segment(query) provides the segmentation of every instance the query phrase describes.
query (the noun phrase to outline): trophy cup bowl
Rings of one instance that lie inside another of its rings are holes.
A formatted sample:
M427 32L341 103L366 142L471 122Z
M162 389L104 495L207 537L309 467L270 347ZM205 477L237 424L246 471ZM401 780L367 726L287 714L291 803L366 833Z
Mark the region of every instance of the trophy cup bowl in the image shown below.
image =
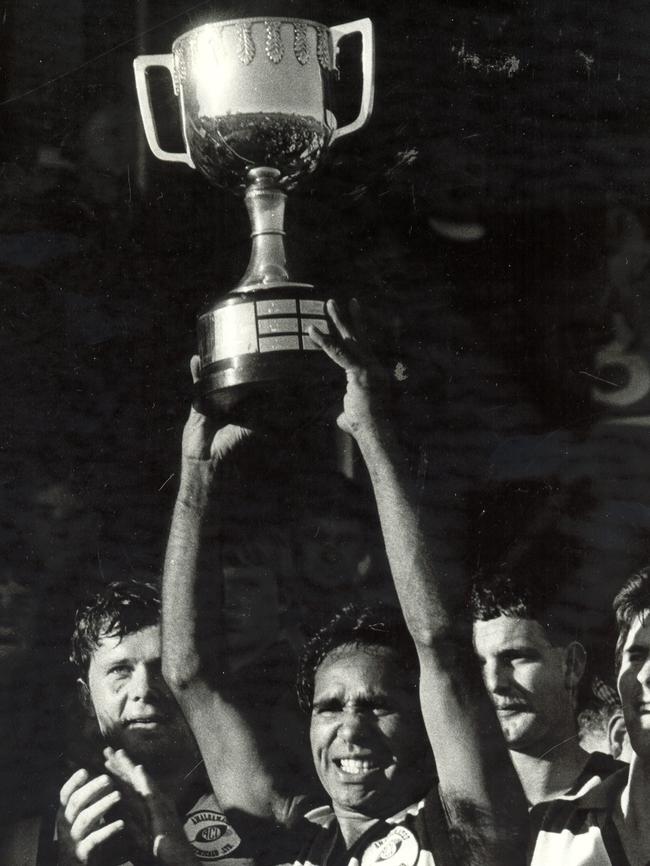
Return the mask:
M261 17L207 23L176 38L171 54L139 56L134 62L136 86L146 137L153 154L161 160L182 162L202 173L213 185L244 194L252 230L252 250L247 270L238 285L198 318L198 337L201 371L194 402L206 414L225 413L235 420L247 421L251 412L287 419L295 405L326 404L337 370L310 340L307 331L311 324L329 332L324 300L333 293L289 278L284 247L284 211L287 191L316 169L332 142L361 128L371 116L374 87L374 49L372 25L369 18L330 28L313 21L293 18ZM337 75L336 61L340 39L355 32L361 35L362 92L358 117L340 128L332 107ZM158 139L146 72L155 65L168 69L179 104L185 150L177 153L163 150Z

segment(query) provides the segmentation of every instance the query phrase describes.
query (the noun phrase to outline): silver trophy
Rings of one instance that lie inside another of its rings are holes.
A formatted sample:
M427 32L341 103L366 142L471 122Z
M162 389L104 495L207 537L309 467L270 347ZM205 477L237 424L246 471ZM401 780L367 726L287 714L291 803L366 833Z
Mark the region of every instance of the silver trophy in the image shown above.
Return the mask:
M134 61L137 92L146 137L153 154L161 160L181 162L201 171L213 185L243 192L252 228L252 250L248 267L240 283L197 319L201 373L196 400L202 411L230 412L253 399L282 410L302 401L331 379L332 367L308 337L310 323L328 331L324 300L332 293L292 279L288 274L284 245L284 210L287 190L315 170L328 147L338 139L362 128L371 115L374 90L374 50L372 22L366 19L329 28L307 19L257 17L210 23L191 30L174 41L171 54L139 56ZM355 33L361 34L362 90L357 119L339 128L333 109L332 99L338 74L336 62L340 39ZM164 150L159 144L146 71L156 66L168 69L179 101L185 150L177 153Z

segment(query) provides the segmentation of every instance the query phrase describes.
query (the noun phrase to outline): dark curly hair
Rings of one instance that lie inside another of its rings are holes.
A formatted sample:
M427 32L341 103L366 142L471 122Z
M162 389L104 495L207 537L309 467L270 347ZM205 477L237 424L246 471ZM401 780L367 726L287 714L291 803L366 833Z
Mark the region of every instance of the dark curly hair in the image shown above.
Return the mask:
M415 647L400 612L394 607L383 604L364 606L351 603L346 605L308 641L300 659L297 682L297 688L299 707L306 713L311 712L313 701L315 676L318 669L328 655L341 646L350 645L361 647L386 647L394 650L398 658L398 662L413 684L413 688L417 689L419 668Z
M543 579L529 580L528 575L516 577L508 573L500 573L491 578L476 578L473 584L469 600L469 604L472 617L475 621L488 621L502 616L534 620L543 627L550 641L556 645L564 645L578 638L569 621L569 612L558 597L557 588Z
M129 580L112 582L89 598L77 611L75 618L75 626L71 641L71 649L70 660L82 678L86 680L91 658L103 637L107 635L122 637L150 626L160 623L161 605L159 589L154 583L142 581Z
M618 628L618 633L615 651L615 671L617 675L621 665L623 649L632 624L635 618L640 615L644 621L650 611L650 566L646 566L628 578L612 602Z

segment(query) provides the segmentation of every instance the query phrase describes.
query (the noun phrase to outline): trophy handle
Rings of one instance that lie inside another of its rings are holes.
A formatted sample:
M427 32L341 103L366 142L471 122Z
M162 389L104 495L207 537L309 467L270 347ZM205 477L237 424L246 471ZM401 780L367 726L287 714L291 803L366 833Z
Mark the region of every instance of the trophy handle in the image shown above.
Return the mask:
M143 55L136 57L133 63L136 83L136 90L146 138L152 153L160 160L184 163L194 168L191 158L187 152L171 152L162 149L159 142L154 118L150 92L146 72L148 68L157 66L166 68L174 81L173 65L173 54L162 54L160 55Z
M374 35L372 22L368 17L357 21L335 26L330 29L333 45L333 56L336 57L340 39L352 33L360 33L362 38L362 49L361 54L363 81L360 111L356 119L350 123L333 131L331 142L343 136L361 129L367 122L372 112L374 97Z

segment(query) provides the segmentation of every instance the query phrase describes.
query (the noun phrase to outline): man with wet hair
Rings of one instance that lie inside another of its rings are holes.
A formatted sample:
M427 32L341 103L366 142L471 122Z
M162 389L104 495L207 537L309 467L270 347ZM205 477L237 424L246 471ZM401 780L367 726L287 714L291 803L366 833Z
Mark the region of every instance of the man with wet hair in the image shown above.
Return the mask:
M302 653L300 660L297 681L298 702L301 709L307 715L312 712L316 673L322 662L329 654L342 646L349 645L372 648L381 647L394 651L408 687L417 689L419 674L418 660L414 645L399 611L386 604L376 604L372 606L365 606L349 603L339 612L310 639Z
M575 800L558 800L538 806L532 813L534 846L532 866L560 863L564 866L636 866L650 862L650 568L646 568L629 578L616 597L613 604L618 627L615 661L617 686L632 752L630 766L620 770Z
M77 612L70 657L77 670L82 700L89 713L94 731L81 744L86 753L76 761L82 764L63 785L60 795L61 807L58 822L58 864L70 864L163 863L175 866L215 861L235 850L240 841L223 816L211 792L194 738L161 675L160 599L157 587L147 582L123 581L106 585Z
M549 578L545 574L535 575L521 563L522 573L516 578L505 572L490 580L477 580L473 586L471 603L474 620L474 646L482 668L485 685L493 701L510 754L530 805L561 796L577 796L622 766L610 756L600 752L589 753L579 744L577 715L579 690L586 663L585 648L561 622L562 609L549 598ZM545 564L537 557L538 568Z
M227 516L232 493L224 485L224 477L244 452L252 433L192 409L183 434L182 470L167 551L163 585L163 672L197 739L215 792L231 821L264 866L288 863L329 866L383 863L410 865L514 866L523 862L527 829L525 802L474 654L461 569L447 550L432 550L407 465L385 407L385 376L366 344L358 305L351 305L354 327L344 322L336 304L328 302L334 335L310 328L310 338L346 373L347 385L339 426L355 438L369 471L394 582L406 627L385 610L344 610L313 639L302 662L300 699L309 716L309 737L314 768L321 786L315 810L274 744L268 724L239 693L220 634L222 590L215 563L220 521ZM193 377L198 377L198 359L192 359Z

